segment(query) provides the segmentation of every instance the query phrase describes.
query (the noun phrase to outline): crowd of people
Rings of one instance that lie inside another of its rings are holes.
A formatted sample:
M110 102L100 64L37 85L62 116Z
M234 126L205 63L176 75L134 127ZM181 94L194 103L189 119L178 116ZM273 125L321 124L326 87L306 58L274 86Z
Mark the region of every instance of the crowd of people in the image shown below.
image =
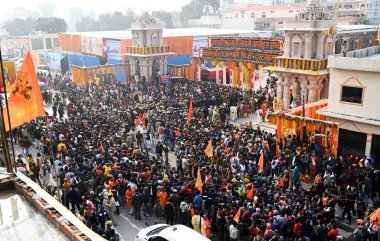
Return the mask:
M77 87L69 79L57 76L51 81L58 92L53 97L53 110L48 117L36 120L14 131L15 138L22 143L38 139L40 153L34 158L25 146L17 161L23 166L22 155L28 155L26 168L31 177L75 213L87 226L109 240L115 240L117 236L112 226L124 225L116 222L115 215L120 214L122 206L126 206L129 213L137 220L141 220L141 211L146 220L171 224L181 223L210 238L220 241L251 240L259 241L306 240L328 240L335 241L341 238L336 222L343 219L350 223L355 220L357 227L354 234L357 241L378 240L377 226L367 221L367 215L380 206L379 185L380 174L367 159L353 156L345 157L316 153L312 137L308 136L302 140L295 136L288 139L279 156L276 155L276 138L274 134L253 126L252 123L233 125L229 122L230 107L245 103L250 105L250 111L261 108L264 102L270 108L275 92L272 88L263 88L256 92L246 93L213 83L182 80L170 85L150 85L133 77L128 81L109 86L97 86ZM190 99L193 106L193 114L189 123L187 118ZM306 171L312 175L310 184L303 184ZM206 155L205 148L212 143L212 156ZM57 188L49 182L50 175L57 180ZM196 188L196 179L201 176L202 188ZM260 158L264 158L262 170L258 164Z

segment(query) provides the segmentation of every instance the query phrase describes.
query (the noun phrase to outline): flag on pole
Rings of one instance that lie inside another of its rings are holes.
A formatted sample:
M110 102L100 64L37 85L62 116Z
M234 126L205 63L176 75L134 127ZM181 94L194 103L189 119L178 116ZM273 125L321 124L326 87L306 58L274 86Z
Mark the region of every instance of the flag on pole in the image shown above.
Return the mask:
M379 26L378 33L378 37L377 35L378 38L379 43L380 41L380 28Z
M198 189L200 192L201 194L203 190L202 188L203 186L201 175L200 170L198 167L197 178L195 185L196 189Z
M10 90L8 102L9 114L9 118L11 123L11 127L15 128L27 123L33 119L38 117L45 116L45 111L43 103L43 99L32 59L29 51L17 75L15 83L11 85ZM10 127L8 121L8 113L7 108L3 108L3 114L6 131L10 131Z
M328 36L331 37L333 36L335 30L334 29L333 25L331 25L328 31Z
M370 215L369 216L370 221L374 223L379 229L380 227L380 208L379 208L376 210Z
M205 150L205 152L208 157L213 157L213 153L212 140L210 139L208 144Z
M239 221L239 219L241 215L241 209L243 208L239 208L238 212L236 214L233 219L237 224Z
M264 168L264 152L262 151L258 164L259 169L258 172L261 173L263 172Z
M189 109L188 113L187 122L189 124L192 118L193 114L193 112L192 99L190 99Z

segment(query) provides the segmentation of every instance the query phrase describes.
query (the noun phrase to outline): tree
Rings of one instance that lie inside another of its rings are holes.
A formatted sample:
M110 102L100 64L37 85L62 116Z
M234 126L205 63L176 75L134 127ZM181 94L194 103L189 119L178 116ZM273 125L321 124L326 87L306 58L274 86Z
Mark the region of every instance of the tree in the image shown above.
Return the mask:
M47 2L44 3L39 5L38 7L43 17L54 17L57 9L57 6L55 4Z
M161 11L153 11L151 15L161 20L164 24L166 28L173 28L174 26L172 19L172 14L171 12Z
M11 35L19 36L23 36L31 34L33 30L32 25L33 20L29 18L24 20L24 19L17 18L12 20L7 21L3 24L3 28Z
M204 5L205 5L208 12L208 14L211 8L212 11L212 15L215 15L220 7L220 1L218 0L202 0L204 1Z
M96 31L100 29L99 28L98 21L92 18L88 17L85 17L76 22L76 30L82 32Z
M181 11L181 15L183 24L187 25L187 21L190 19L199 19L203 13L204 11L204 5L203 0L190 0L192 1L188 4L182 7Z
M33 27L36 32L39 31L46 33L53 33L66 32L67 28L67 25L65 20L61 18L52 17L50 18L40 18L36 19L33 23Z

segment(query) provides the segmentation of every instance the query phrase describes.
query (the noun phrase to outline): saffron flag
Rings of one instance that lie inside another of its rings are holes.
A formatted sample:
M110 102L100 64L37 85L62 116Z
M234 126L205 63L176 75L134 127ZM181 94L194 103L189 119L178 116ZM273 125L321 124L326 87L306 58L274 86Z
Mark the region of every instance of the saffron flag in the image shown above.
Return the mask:
M189 109L188 113L187 122L189 124L191 120L193 115L193 111L192 100L190 99Z
M241 209L243 208L239 208L239 209L234 218L233 219L237 224L239 221L239 219L241 215Z
M11 85L8 102L9 116L12 128L18 127L28 122L37 117L45 116L45 111L43 103L43 99L34 66L30 53L29 51L17 75L15 83ZM8 121L8 113L7 108L3 108L3 113L6 131L10 131L10 127Z
M195 185L196 189L197 189L201 192L199 193L202 193L203 189L202 190L203 185L201 177L200 169L198 167L197 178Z
M334 27L335 26L331 25L328 31L328 36L331 37L333 36L334 32L335 32Z
M208 157L213 157L213 153L212 140L210 139L208 144L205 150L205 152Z
M380 208L379 208L370 215L369 216L370 221L374 223L379 229L380 227Z
M380 43L380 27L378 30L378 40Z
M261 173L263 172L264 168L264 155L263 151L262 151L258 164L259 169L258 172Z

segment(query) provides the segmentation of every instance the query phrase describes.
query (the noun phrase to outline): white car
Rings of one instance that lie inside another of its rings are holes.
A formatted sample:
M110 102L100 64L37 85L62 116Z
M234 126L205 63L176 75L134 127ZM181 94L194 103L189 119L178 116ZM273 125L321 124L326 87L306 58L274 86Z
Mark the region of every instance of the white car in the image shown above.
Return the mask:
M175 225L171 226L167 224L158 224L146 228L140 231L136 236L135 241L211 241L201 234L186 226L182 225Z

